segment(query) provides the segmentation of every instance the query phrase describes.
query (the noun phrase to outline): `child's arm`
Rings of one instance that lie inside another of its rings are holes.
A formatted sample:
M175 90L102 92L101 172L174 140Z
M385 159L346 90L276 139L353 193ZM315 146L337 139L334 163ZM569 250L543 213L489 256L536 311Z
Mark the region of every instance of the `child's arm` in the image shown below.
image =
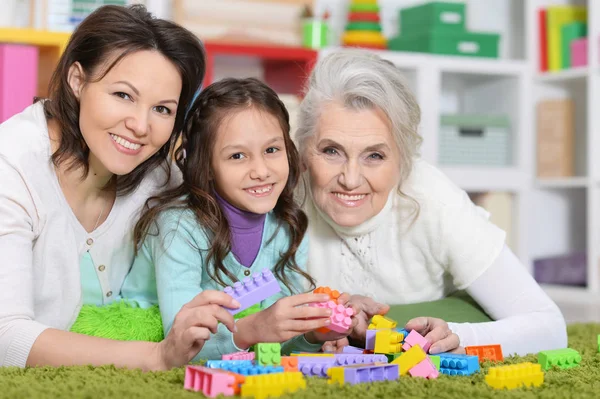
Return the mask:
M157 294L165 335L169 333L176 315L183 306L203 291L202 286L202 272L206 265L206 250L209 245L208 240L191 213L184 211L170 211L159 217L159 235L148 235L146 240L156 274L156 280ZM233 343L230 332L224 324L219 324L217 332L204 345L202 349L194 359L220 359L222 354L234 352L238 350Z

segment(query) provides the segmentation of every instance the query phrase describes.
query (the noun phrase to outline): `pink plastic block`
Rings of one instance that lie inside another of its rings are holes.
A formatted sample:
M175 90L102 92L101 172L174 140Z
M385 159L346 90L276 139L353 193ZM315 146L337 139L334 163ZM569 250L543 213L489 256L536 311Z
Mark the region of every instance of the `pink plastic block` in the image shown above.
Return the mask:
M438 377L439 373L436 368L433 364L428 357L419 363L411 368L408 372L414 377L419 377L432 379Z
M412 330L405 339L402 348L406 351L416 344L420 345L423 350L427 353L431 343L427 340L415 330Z
M573 40L570 45L571 57L571 63L572 67L577 67L586 66L588 63L588 52L587 48L588 44L587 36L579 39Z
M247 277L241 282L236 282L233 287L229 286L224 289L225 293L231 296L241 304L240 308L236 309L230 309L226 308L228 312L234 315L260 302L281 291L280 285L279 284L275 277L269 269L265 269L260 273L256 273L251 277Z
M254 360L255 358L255 352L246 352L243 351L239 352L222 355L222 360Z
M234 395L234 389L235 379L234 375L199 366L194 366L188 365L185 372L184 387L186 389L196 391L202 391L204 395L213 398L220 394L226 396L230 396Z
M331 320L331 324L327 328L333 331L341 333L345 332L349 329L352 324L351 316L355 313L352 308L347 308L342 305L338 305L333 301L327 301L329 302L315 303L309 305L315 307L328 308L332 310Z
M37 92L38 78L38 63L39 55L37 47L22 45L4 44L0 44L0 124L12 116L22 111L28 106L32 104Z

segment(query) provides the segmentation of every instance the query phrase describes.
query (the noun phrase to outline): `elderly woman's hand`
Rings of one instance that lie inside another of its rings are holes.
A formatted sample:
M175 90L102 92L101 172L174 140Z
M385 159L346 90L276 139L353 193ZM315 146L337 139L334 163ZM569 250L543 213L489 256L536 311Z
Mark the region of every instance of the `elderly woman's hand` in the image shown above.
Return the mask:
M430 354L436 354L444 352L450 352L462 354L466 354L464 348L460 347L460 340L458 336L451 331L447 322L441 319L428 317L419 317L411 320L406 324L405 329L410 330L415 330L427 339L431 344L429 351Z
M352 306L356 311L355 318L357 319L357 323L350 337L364 344L366 337L366 331L368 328L371 318L376 315L385 315L389 310L389 305L379 303L368 297L360 295L350 295L344 292L338 299L338 303L345 305L348 304Z

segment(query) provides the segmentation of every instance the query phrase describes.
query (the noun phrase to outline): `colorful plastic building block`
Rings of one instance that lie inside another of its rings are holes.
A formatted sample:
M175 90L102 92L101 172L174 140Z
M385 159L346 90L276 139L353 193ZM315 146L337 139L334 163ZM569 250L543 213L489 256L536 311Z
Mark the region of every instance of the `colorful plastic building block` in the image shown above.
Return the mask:
M376 334L374 353L379 353L385 354L394 353L398 353L402 351L402 345L401 343L404 337L399 333L392 330L378 330Z
M381 363L388 363L387 359L385 355L377 354L335 354L335 365L343 366L348 365L358 364Z
M439 372L435 366L427 356L426 358L416 365L412 367L409 371L410 375L414 377L420 377L430 379L434 379L439 376Z
M363 349L351 346L346 346L344 347L343 348L343 352L341 353L348 354L361 354L363 353Z
M371 320L371 322L368 328L368 329L372 329L376 330L381 329L393 329L397 326L397 322L391 319L381 315L375 315Z
M292 372L287 373L253 376L246 377L245 383L241 386L241 397L253 397L256 399L265 399L268 397L277 397L282 395L285 393L292 393L306 388L306 380L300 372Z
M346 332L350 327L352 323L351 317L354 313L353 309L349 307L345 307L342 305L337 305L334 301L330 301L321 303L314 303L309 306L327 308L331 309L332 313L331 318L331 324L327 328L330 330L342 333Z
M330 298L330 300L334 301L337 305L337 301L340 295L340 292L336 290L332 290L330 287L324 286L320 286L322 287L317 287L313 292L313 293L318 294L328 294Z
M284 368L284 372L297 372L299 371L298 367L298 363L299 363L297 358L290 356L284 356L286 357L281 357L281 366Z
M439 372L440 368L440 356L436 355L428 355L429 358L432 363L436 368Z
M241 304L240 308L236 309L230 309L226 308L228 312L234 315L260 302L281 291L281 287L270 269L265 269L260 273L256 273L250 277L246 277L242 282L236 282L233 287L229 286L224 289L225 293L231 296Z
M576 350L569 348L552 350L539 352L538 357L538 362L543 370L547 370L554 366L556 366L562 369L566 369L579 366L582 359L580 354Z
M299 371L304 375L310 377L326 377L328 369L334 366L333 361L326 362L303 362L299 363L298 367L298 371Z
M469 346L465 347L466 354L478 356L480 364L486 360L499 361L503 361L503 356L502 352L501 345L483 345L479 346Z
M219 369L235 373L246 376L251 375L273 374L278 373L282 373L286 370L281 366L273 366L245 365L241 365L224 364Z
M402 347L406 352L413 346L418 344L427 353L431 343L415 330L412 330L404 339L404 343Z
M326 357L333 358L335 357L335 353L322 353L302 352L295 352L291 353L291 356L298 357Z
M485 377L486 383L491 387L497 389L501 389L505 388L510 389L514 389L523 386L527 387L532 386L538 387L542 385L544 380L544 375L541 369L541 365L528 362L524 363L490 368L488 373Z
M410 332L410 331L403 328L396 328L395 331L397 331L399 333L403 334L404 337L407 337Z
M378 330L368 329L366 332L366 334L365 349L370 350L374 350L375 346L376 336L376 334Z
M418 364L422 361L427 357L426 353L423 351L419 345L415 345L405 352L399 357L389 364L397 364L399 367L399 376L406 375L410 369Z
M250 360L208 360L205 365L205 366L209 368L218 369L226 367L248 367L253 366L253 362Z
M449 375L458 375L463 376L470 375L480 370L479 364L479 360L477 356L446 353L439 354L440 360L440 372Z
M238 388L240 383L245 381L242 376L237 377L233 374L203 367L187 365L185 371L184 388L188 390L198 391L202 391L205 396L213 398L220 394L227 396L232 396Z
M402 353L400 352L396 353L392 353L384 354L386 356L388 363L390 363L394 361L396 359L402 355Z
M352 384L367 383L376 381L395 380L399 379L399 366L395 364L387 364L373 363L375 364L363 365L354 365L342 367L333 367L328 370L327 374L330 378L328 382L329 384L336 383L341 385L346 384Z
M281 343L258 343L255 347L256 358L256 362L260 365L264 366L271 365L275 366L281 364Z
M222 360L254 360L255 358L255 353L253 352L247 352L243 351L239 352L222 355Z

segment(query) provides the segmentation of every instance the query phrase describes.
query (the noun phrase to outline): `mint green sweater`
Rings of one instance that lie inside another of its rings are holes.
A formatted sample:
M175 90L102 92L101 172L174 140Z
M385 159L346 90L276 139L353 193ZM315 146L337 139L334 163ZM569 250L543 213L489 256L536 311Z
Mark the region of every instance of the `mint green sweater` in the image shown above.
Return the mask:
M151 230L137 255L131 270L124 283L121 293L124 299L137 301L144 308L158 303L161 313L165 337L170 330L175 317L181 307L204 290L220 290L224 289L208 276L205 259L210 241L202 227L198 224L193 213L187 209L174 209L163 212L157 219L158 232ZM249 272L253 274L267 268L272 270L280 258L280 254L287 250L289 241L288 229L280 226L272 211L266 218L260 250L251 267L247 268L240 264L231 252L224 259L224 265L239 280L243 280ZM218 330L204 346L195 359L220 359L222 355L238 351L231 334L224 325L219 324ZM287 354L293 351L318 351L321 345L310 344L300 335L282 344L282 353ZM305 271L308 245L306 237L296 254L296 264ZM303 277L296 273L287 273L296 293L302 292ZM282 282L282 292L262 302L261 307L266 308L282 297L291 295ZM232 283L224 277L227 284Z

